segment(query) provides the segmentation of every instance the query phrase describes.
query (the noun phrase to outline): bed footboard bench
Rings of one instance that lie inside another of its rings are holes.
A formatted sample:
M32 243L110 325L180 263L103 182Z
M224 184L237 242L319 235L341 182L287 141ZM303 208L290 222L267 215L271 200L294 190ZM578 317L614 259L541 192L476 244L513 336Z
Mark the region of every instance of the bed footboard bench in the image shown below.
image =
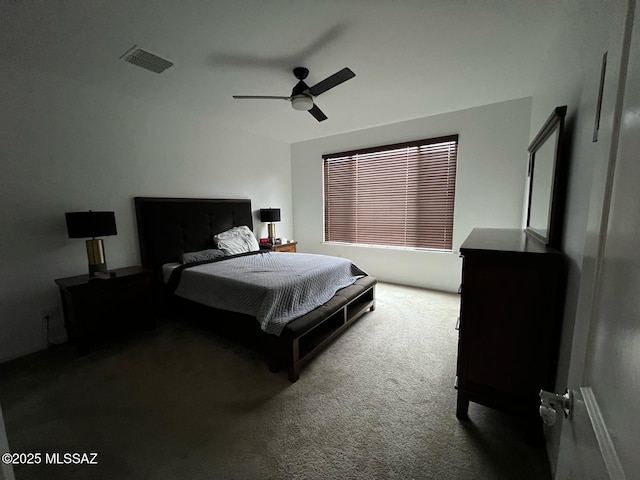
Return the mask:
M375 286L378 282L375 278L368 276L359 279L353 284L337 291L335 296L326 303L310 312L287 324L279 337L273 337L269 355L270 370L275 373L284 367L288 369L288 377L291 382L298 381L301 367L328 345L332 341L366 312L375 310Z

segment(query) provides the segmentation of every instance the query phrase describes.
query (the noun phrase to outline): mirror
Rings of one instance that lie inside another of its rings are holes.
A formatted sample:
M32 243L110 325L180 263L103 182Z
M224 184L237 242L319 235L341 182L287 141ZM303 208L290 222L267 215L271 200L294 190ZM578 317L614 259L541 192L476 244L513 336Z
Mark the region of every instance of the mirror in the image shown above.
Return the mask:
M562 228L562 216L564 205L564 162L562 156L562 136L567 106L555 107L555 109L529 146L528 193L526 232L549 247L556 249L560 247L560 236Z

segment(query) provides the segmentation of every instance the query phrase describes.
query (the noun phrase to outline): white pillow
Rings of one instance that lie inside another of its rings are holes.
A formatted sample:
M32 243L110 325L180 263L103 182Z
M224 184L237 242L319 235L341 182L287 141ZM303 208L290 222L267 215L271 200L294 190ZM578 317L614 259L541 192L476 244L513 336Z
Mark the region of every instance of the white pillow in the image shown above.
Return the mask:
M218 249L222 250L225 254L230 255L259 250L259 245L252 231L246 226L242 226L238 227L235 227L214 236L214 241Z

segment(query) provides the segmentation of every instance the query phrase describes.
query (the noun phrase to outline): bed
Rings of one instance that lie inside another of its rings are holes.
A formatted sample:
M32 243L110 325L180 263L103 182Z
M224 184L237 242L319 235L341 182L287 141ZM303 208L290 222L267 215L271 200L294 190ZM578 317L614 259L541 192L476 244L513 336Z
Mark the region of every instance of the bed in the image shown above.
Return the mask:
M153 270L160 299L185 311L196 312L213 324L258 348L267 355L271 372L288 369L288 379L293 382L298 380L301 367L365 313L375 309L375 290L376 280L345 259L316 255L263 251L252 251L238 254L232 253L223 258L196 257L192 265L182 265L182 256L190 252L205 252L215 249L214 235L246 227L253 231L253 215L250 199L201 199L134 197L142 265ZM274 293L280 278L289 277L303 278L302 273L304 269L324 275L315 283L293 282L304 286L291 287L293 292ZM289 311L273 307L278 298L288 295L295 299L295 307ZM265 271L271 282L252 287L249 281L259 271ZM230 297L237 297L239 303L225 303ZM302 298L311 291L310 299Z

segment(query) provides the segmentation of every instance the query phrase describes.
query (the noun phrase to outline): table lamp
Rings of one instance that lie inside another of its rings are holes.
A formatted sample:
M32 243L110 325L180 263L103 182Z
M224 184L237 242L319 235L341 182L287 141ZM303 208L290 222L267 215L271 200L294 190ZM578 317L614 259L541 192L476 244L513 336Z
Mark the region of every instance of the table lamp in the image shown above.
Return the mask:
M281 219L280 208L269 208L267 209L260 209L260 218L261 222L269 222L268 229L268 234L269 240L272 244L275 243L275 237L276 239L275 230L275 226L273 222L279 222Z
M102 239L95 237L109 236L117 234L114 212L99 212L90 211L86 212L69 212L65 213L68 234L69 238L87 238L86 245L89 273L90 277L94 277L97 272L108 272Z

